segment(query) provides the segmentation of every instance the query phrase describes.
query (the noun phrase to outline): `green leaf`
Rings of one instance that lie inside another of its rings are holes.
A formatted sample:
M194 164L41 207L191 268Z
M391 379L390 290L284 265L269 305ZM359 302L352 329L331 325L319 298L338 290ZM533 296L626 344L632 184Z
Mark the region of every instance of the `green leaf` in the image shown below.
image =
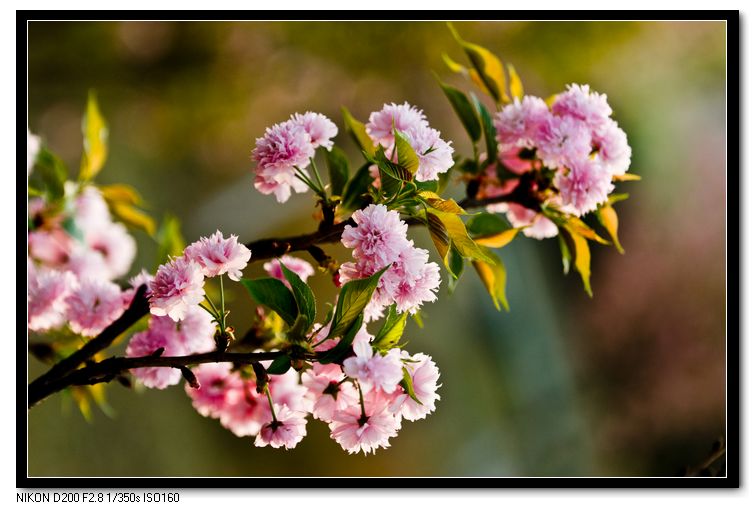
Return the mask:
M347 183L344 189L341 204L341 206L344 210L349 211L360 209L368 203L369 199L363 195L367 194L368 187L372 184L373 178L369 172L370 162L367 162L359 168L353 176Z
M309 328L314 321L316 316L316 303L314 295L310 287L295 273L289 269L280 261L280 265L284 276L291 286L291 289L298 308L299 314L305 317L305 327Z
M395 303L389 307L388 313L382 326L372 342L373 347L382 350L388 350L396 346L404 331L408 313L397 313Z
M363 314L360 313L356 315L356 319L352 322L339 342L332 348L326 351L322 356L318 358L319 363L325 364L339 362L351 351L351 345L357 333L361 327L363 322Z
M157 244L157 265L167 262L170 257L176 257L181 256L186 244L181 232L181 224L179 219L173 215L168 213L164 216L159 228L155 236Z
M341 195L349 178L349 162L344 152L340 148L333 146L330 151L325 150L326 165L328 169L332 195Z
M455 247L450 249L448 266L450 275L451 274L456 281L460 278L464 268L464 258L458 251Z
M84 242L84 234L83 232L76 223L73 217L68 216L63 220L62 225L64 230L72 237L76 239L81 242Z
M450 170L439 175L437 189L434 191L441 194L446 188L450 180L451 175L452 171Z
M417 397L413 385L413 381L411 375L406 367L402 367L403 377L399 384L400 384L410 398L416 402L421 405L423 404Z
M291 363L290 359L287 355L283 354L275 358L270 365L266 370L267 373L273 375L281 375L285 373L290 369Z
M486 90L497 103L502 103L510 101L506 93L506 78L503 65L499 59L494 54L484 47L463 40L451 23L447 23L454 37L464 50L478 74Z
M448 271L448 283L449 293L453 292L464 270L464 259L456 248L451 248L449 252L447 265Z
M478 245L469 235L463 221L458 215L437 210L432 209L428 209L428 212L438 217L445 227L447 233L452 243L463 257L484 261L488 263L494 263L493 259L486 253L486 249Z
M407 182L412 181L413 175L410 171L401 165L393 162L386 157L384 148L382 146L378 146L374 153L373 161L377 164L381 171L391 177L397 180Z
M361 315L365 307L370 301L382 274L389 268L390 264L368 278L353 280L345 283L341 289L328 336L328 338L341 336Z
M38 153L36 161L36 165L45 187L49 201L57 201L65 196L64 185L68 175L64 162L43 146Z
M107 145L108 129L104 119L100 112L95 93L91 90L88 97L86 110L82 124L84 152L82 158L81 168L79 178L82 181L88 181L94 178L101 169L104 164L107 157L108 150Z
M512 100L515 98L522 99L524 95L524 91L522 82L520 78L513 65L509 63L506 67L508 71L509 79L510 95Z
M419 159L408 138L404 133L399 131L394 128L393 130L397 157L398 165L413 175L416 173L419 165Z
M473 238L494 235L502 232L510 228L509 225L500 215L484 212L473 215L466 224L467 230Z
M482 127L482 131L484 135L487 157L484 165L487 166L497 161L498 151L498 143L496 139L496 130L490 114L483 104L479 101L475 95L471 94L481 120Z
M487 290L497 310L500 310L501 306L508 311L509 307L505 292L506 278L506 270L502 260L490 250L485 249L492 262L490 263L474 260L472 262L480 278Z
M480 140L481 131L480 122L471 103L465 94L459 90L443 82L438 79L440 85L443 91L473 142Z
M268 277L253 280L243 278L239 280L257 302L268 307L280 315L283 320L291 326L293 326L298 315L298 310L296 301L290 290L278 279Z
M439 192L439 187L440 185L438 180L432 180L423 182L415 181L414 183L417 187L417 191L421 193L422 192L431 192L435 193ZM447 172L439 175L439 177L443 175L449 173Z
M578 232L567 227L567 229L574 243L575 250L574 265L581 276L585 290L591 298L593 295L590 283L590 277L591 273L590 268L591 258L589 246L587 240Z
M563 270L565 276L569 273L572 259L572 256L567 244L562 234L559 232L558 238L560 250L561 251Z
M355 119L348 110L347 108L342 107L344 122L347 130L361 150L371 154L374 150L373 142L366 132L365 124Z

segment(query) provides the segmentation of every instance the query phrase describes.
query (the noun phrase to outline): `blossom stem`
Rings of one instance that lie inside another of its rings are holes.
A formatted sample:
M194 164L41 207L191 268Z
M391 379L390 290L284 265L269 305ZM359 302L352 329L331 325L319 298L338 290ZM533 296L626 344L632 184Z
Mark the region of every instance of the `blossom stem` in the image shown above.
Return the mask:
M269 388L269 385L266 384L264 389L266 394L272 415L272 420L274 424L278 421L275 412L273 402Z
M224 333L226 329L226 315L225 304L224 289L223 276L221 273L219 277L220 290L220 294L221 316L220 323L221 333Z
M323 189L322 189L309 178L307 177L301 169L294 165L295 172L295 176L307 185L311 189L321 198L326 199Z
M366 412L365 409L363 393L361 389L361 386L358 380L355 379L354 382L358 390L359 395L359 399L361 410L361 420L366 420L367 418Z
M321 195L325 200L325 187L322 180L315 162L313 158L310 158L310 160L314 174L318 184L321 191Z
M219 323L218 318L218 314L209 308L201 302L198 305L203 309L206 311Z
M219 316L220 313L213 301L206 295L205 296L205 301L209 303L215 316Z

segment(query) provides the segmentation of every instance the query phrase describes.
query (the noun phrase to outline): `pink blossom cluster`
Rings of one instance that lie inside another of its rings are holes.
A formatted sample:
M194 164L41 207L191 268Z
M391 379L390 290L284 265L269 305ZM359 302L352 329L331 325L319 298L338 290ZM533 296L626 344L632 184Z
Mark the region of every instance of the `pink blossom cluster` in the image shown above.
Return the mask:
M398 312L416 313L423 303L436 300L436 292L440 283L440 275L439 266L433 262L428 262L429 254L427 250L415 247L412 240L407 239L407 226L396 211L389 211L385 205L368 205L365 209L357 211L351 216L357 227L346 225L341 238L343 245L353 250L352 255L356 261L343 263L339 270L339 279L341 283L370 276L384 268L389 267L381 277L372 299L365 310L365 320L371 321L381 317L385 308L395 303Z
M329 364L316 364L302 374L302 381L313 401L313 417L329 424L331 437L349 453L373 453L379 448L389 448L389 440L397 435L403 419L414 421L422 419L435 410L435 402L441 398L437 393L439 373L436 365L429 356L421 353L411 355L404 350L393 348L386 351L376 351L371 344L372 337L364 325L357 334L352 345L354 355L343 360L343 365ZM405 371L410 379L416 401L408 395L407 385L402 383ZM326 350L335 346L335 340L322 343L321 349ZM328 331L327 326L318 332L317 337L326 336Z
M185 319L189 311L197 306L205 298L204 283L205 277L213 277L226 274L233 280L238 281L251 256L251 251L244 245L238 242L238 237L233 234L225 239L220 231L216 231L212 236L204 237L185 248L183 255L172 259L159 267L154 278L150 283L150 312L156 316L168 316L176 322Z
M441 139L439 131L430 127L425 114L420 110L406 102L400 105L393 103L387 104L379 111L371 113L366 128L367 133L372 140L375 146L382 145L386 150L386 156L397 158L394 154L395 141L394 134L394 128L406 136L419 159L419 165L415 177L417 181L429 181L438 179L439 174L447 172L453 165L453 149L448 142Z
M308 186L296 177L295 167L299 169L308 177L307 168L318 147L323 147L330 151L333 145L332 138L337 135L338 129L332 121L320 113L308 112L302 114L296 113L287 120L267 128L264 136L256 139L256 145L252 153L252 159L256 162L254 187L264 195L274 194L279 203L285 202L289 199L292 189L299 194L308 191Z
M500 162L514 177L503 182L499 181L494 164L485 170L478 197L493 197L510 193L520 182L515 176L546 169L554 170L553 187L559 193L548 198L548 203L564 212L580 216L595 210L606 201L613 188L612 177L626 173L630 165L631 153L626 134L611 117L612 112L605 95L590 90L589 86L572 84L563 92L555 96L550 107L540 98L527 96L504 107L495 117ZM557 235L557 227L541 214L514 204L491 205L491 211L504 211L514 227L525 227L524 234L536 238L544 238Z
M268 386L275 413L275 420L265 395L256 392L256 381L232 369L229 364L205 364L193 369L200 388L185 387L194 407L201 415L217 419L237 436L255 436L255 446L294 448L306 434L306 422L309 415L329 425L331 438L349 453L374 453L377 449L390 447L389 439L397 435L403 420L414 421L422 419L435 410L435 402L441 398L437 393L439 373L436 365L429 356L420 353L413 355L396 348L383 352L375 351L370 342L372 338L363 324L352 345L353 355L345 359L342 365L313 363L299 375L292 369L281 375L272 375ZM321 353L337 345L337 339L329 339L315 348ZM314 326L317 331L314 340L321 340L327 336L329 327ZM414 398L410 397L403 380L405 370L412 383Z
M162 356L179 356L212 351L215 347L214 339L215 325L211 316L199 307L195 306L188 309L182 321L173 321L169 316L152 316L147 330L133 334L126 349L126 357L138 357L151 355L162 348ZM131 370L132 374L146 386L150 388L162 389L180 382L182 375L178 369L167 367L145 367Z
M32 229L28 235L29 256L39 264L62 271L70 271L78 277L106 280L111 280L124 276L129 270L136 254L136 244L122 223L113 221L106 202L97 187L87 186L77 193L77 186L69 182L66 185L66 213L58 213L41 198L32 198L29 203L29 217L34 222L39 222L40 226Z
M192 400L193 406L201 415L219 420L221 425L239 437L256 436L255 445L292 448L301 441L306 434L306 415L312 411L312 400L307 395L307 389L299 383L299 375L292 369L282 375L271 376L268 387L274 406L277 422L273 423L273 417L266 395L256 392L256 380L234 370L229 363L201 364L193 370L200 387L194 388L187 384L186 392ZM270 362L261 362L267 367Z
M124 291L116 284L104 279L93 278L89 276L77 277L73 272L59 270L42 265L38 266L29 258L27 264L28 289L27 298L27 323L29 330L40 332L59 328L66 325L75 333L88 337L96 336L121 315L130 303L136 288L142 283L139 277L133 279L135 286Z

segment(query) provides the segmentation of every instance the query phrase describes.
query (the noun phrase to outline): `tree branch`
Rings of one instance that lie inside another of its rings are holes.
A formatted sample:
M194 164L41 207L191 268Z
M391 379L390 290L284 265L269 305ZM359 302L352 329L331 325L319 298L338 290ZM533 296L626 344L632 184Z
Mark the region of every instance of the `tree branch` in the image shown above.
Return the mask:
M112 357L102 361L88 364L83 368L72 371L45 384L29 385L29 394L28 407L31 407L48 396L70 386L79 385L89 385L112 381L119 375L131 369L150 367L170 367L179 369L194 365L206 363L219 363L224 362L246 364L266 360L271 360L286 353L281 351L269 352L245 353L215 352L173 357L156 356L134 357Z

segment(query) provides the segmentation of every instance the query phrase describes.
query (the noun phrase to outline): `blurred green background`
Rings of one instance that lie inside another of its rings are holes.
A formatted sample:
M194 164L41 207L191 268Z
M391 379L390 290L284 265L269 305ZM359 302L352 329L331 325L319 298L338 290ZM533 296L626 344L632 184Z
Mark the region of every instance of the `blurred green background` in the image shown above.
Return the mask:
M496 312L472 270L468 270L451 299L443 282L438 303L424 306L425 330L408 325L409 351L432 354L441 369L441 401L429 419L405 424L390 448L371 456L349 456L329 439L326 425L312 420L305 440L292 452L254 448L252 438L241 439L195 412L181 387L135 393L115 384L108 391L116 418L97 412L91 425L58 394L29 412L29 475L92 476L423 475L486 476L676 475L703 460L725 426L725 24L717 22L457 22L462 37L487 47L518 69L527 93L547 97L572 82L587 83L606 95L633 148L633 168L644 180L621 186L632 198L617 205L625 256L606 246L593 249L593 299L587 298L576 275L563 276L557 242L521 238L501 251L508 268L511 312ZM294 112L319 111L334 119L342 130L336 141L349 152L354 167L361 160L342 128L340 107L345 104L362 121L386 102L409 102L423 108L430 121L460 153L470 154L470 143L431 73L467 90L472 87L446 70L440 58L442 51L463 62L463 54L442 22L73 23L29 23L29 125L74 169L81 153L80 123L88 89L95 88L110 128L111 154L98 182L125 182L139 189L158 218L170 210L182 220L188 242L219 229L247 240L314 230L312 194L296 195L284 206L253 190L250 155L256 137ZM155 246L146 235L136 233L141 250L133 269L154 268ZM243 330L252 306L240 292L231 303L233 322ZM335 294L326 274L311 279L318 294ZM412 237L436 256L426 231L416 230ZM44 366L30 358L30 379L42 372ZM348 251L333 245L326 250L343 261ZM262 273L258 262L246 274Z

